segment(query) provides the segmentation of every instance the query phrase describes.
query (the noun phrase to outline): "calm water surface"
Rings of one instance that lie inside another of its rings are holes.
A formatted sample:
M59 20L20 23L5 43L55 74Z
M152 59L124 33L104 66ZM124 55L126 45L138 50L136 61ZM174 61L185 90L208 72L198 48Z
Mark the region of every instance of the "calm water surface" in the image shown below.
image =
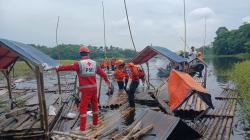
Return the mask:
M225 87L230 81L228 75L228 74L232 69L234 65L234 64L245 60L233 57L228 57L226 58L213 58L205 59L205 60L208 65L208 73L207 86L208 90L212 96L214 101L214 97L219 95L222 91L222 87ZM236 118L235 116L232 132L231 135L231 139L234 140L239 140L250 139L250 128L249 121L243 120L243 122L240 118L240 116L239 111L240 107L238 104L237 109L237 110L235 114Z

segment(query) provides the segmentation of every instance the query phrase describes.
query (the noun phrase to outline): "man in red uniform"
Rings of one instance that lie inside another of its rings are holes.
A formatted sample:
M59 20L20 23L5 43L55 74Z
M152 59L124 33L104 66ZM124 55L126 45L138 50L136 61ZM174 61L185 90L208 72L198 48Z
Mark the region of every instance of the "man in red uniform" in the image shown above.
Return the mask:
M93 124L95 127L98 123L98 106L97 91L96 78L96 74L99 74L106 82L110 89L110 82L105 72L98 66L97 66L96 62L90 59L89 55L90 51L87 46L81 45L79 51L79 52L81 56L81 60L77 61L72 64L59 66L55 68L58 71L76 71L78 76L79 82L79 89L81 93L80 112L80 130L83 131L86 129L86 124L87 118L86 120L87 114L87 108L90 101L92 105L93 119Z

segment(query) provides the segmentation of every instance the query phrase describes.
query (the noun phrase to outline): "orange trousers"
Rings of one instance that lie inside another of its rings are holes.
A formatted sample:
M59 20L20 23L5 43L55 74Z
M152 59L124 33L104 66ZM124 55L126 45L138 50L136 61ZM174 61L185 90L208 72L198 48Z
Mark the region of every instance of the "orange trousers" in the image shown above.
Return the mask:
M82 97L81 95L80 110L80 130L83 131L86 129L87 117L87 111L89 103L91 103L92 107L93 119L92 118L93 122L93 125L97 125L98 123L98 104L97 93L97 89L90 89L92 90L86 89L82 89L81 91Z

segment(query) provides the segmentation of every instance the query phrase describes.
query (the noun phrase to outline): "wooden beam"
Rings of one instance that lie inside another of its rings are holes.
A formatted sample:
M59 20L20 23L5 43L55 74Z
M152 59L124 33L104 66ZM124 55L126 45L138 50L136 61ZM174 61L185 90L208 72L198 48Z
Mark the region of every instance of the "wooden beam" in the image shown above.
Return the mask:
M146 63L147 67L148 76L147 80L148 78L147 85L148 91L150 88L150 83L149 78L150 80L149 67L149 63L148 62Z
M15 64L19 57L16 57L16 58L12 63L7 72L8 76L9 75L11 71L14 67Z
M98 105L100 103L100 99L101 91L102 81L102 77L100 76L99 88L98 95Z
M61 84L60 79L60 75L59 71L56 71L57 75L58 82L59 94L59 103L61 106L62 102L62 98L61 95L62 97L61 93L62 95Z
M7 83L7 84L9 95L10 102L11 106L10 104L12 110L14 108L13 104L12 93L11 84L10 77L8 73L8 71L2 71L2 72L6 79Z
M49 132L48 125L48 117L46 104L44 92L44 88L43 73L40 72L40 69L37 65L35 68L35 72L37 80L37 87L39 103L40 113L41 122L41 126L45 133L45 137L48 139Z
M33 72L35 73L35 70L34 69L28 61L24 60L24 61Z
M207 66L205 64L205 68L204 81L204 85L203 85L206 89L206 83L207 85L206 81L207 83Z

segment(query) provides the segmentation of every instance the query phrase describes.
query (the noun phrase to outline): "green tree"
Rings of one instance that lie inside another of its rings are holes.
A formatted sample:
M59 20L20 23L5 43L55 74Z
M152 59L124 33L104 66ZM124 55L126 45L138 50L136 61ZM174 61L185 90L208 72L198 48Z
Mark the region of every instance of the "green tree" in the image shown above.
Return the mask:
M250 24L245 24L241 26L240 25L239 29L229 31L226 27L220 27L216 32L216 36L213 43L214 49L215 54L223 55L227 55L243 53L249 52L250 48L249 48L250 34Z
M55 59L62 59L75 60L80 59L80 57L78 53L78 48L79 50L80 45L74 44L62 44L55 47L50 47L38 45L30 44L33 46L38 49L47 54L51 57ZM124 58L128 59L133 57L136 53L133 50L129 49L123 49L118 47L110 46L111 47L106 47L106 54L108 58L114 57L115 58ZM90 54L91 58L96 59L102 59L105 57L104 54L104 47L100 46L101 47L89 45L89 48L91 52Z

